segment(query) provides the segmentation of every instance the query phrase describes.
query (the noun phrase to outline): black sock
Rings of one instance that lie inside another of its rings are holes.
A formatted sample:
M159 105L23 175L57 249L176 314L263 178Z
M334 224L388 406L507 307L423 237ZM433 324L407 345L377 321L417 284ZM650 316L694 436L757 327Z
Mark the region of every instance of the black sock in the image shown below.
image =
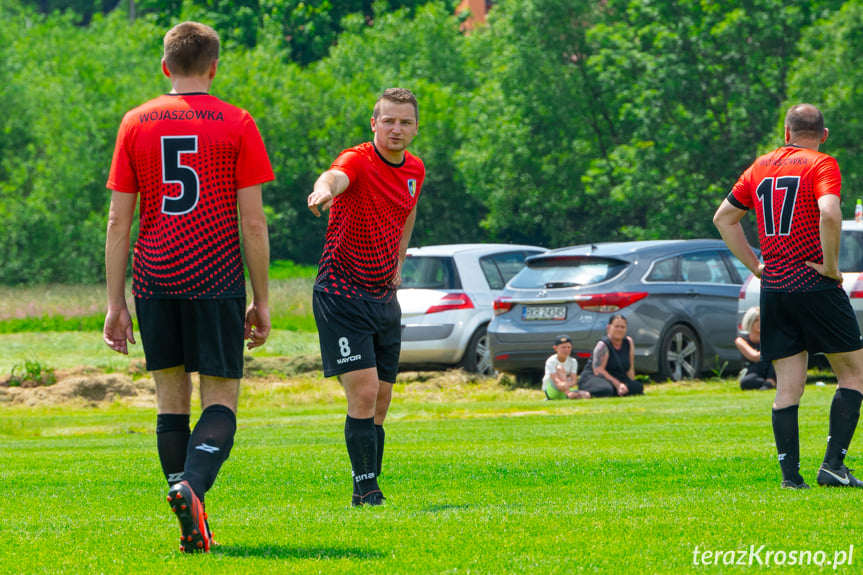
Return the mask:
M784 479L796 483L802 482L803 479L799 472L800 465L799 460L799 444L798 405L793 405L788 407L772 410L772 423L781 471Z
M347 416L345 426L345 437L347 449L351 463L354 486L354 493L358 495L365 495L369 492L379 490L376 476L377 454L377 435L374 424L374 418L358 419Z
M189 422L191 417L187 414L158 414L156 427L157 441L157 448L162 469L169 487L183 479L183 475L190 433Z
M831 405L828 442L824 460L832 469L837 469L843 465L844 459L851 441L858 422L863 394L855 390L844 388L837 388Z
M205 493L211 488L223 463L228 459L236 431L236 417L232 410L226 406L217 404L207 407L202 413L190 437L184 473L184 478L198 497L203 501Z
M384 446L385 437L385 433L384 429L382 425L375 425L375 428L377 436L377 458L376 473L379 478L382 471L382 465Z

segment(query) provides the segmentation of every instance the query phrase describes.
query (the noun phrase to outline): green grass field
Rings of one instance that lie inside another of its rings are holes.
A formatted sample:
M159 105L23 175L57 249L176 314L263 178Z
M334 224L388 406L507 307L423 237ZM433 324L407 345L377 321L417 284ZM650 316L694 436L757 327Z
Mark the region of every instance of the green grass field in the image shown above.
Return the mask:
M343 440L344 400L335 381L306 376L298 379L248 383L242 400L236 446L207 501L213 529L221 544L209 556L185 556L176 551L177 527L166 502L156 453L153 410L112 405L98 408L0 408L0 573L343 573L372 574L485 573L664 573L777 571L782 573L857 572L863 564L859 525L860 492L815 487L808 492L781 491L770 423L771 393L737 391L735 381L649 385L646 397L572 402L543 402L539 391L507 388L494 381L439 386L429 382L398 385L388 421L385 464L381 484L389 502L382 508L350 508L349 466ZM800 412L804 477L812 483L826 441L827 415L834 388L809 386ZM853 444L848 464L853 468L857 454Z
M50 332L101 331L103 325L107 299L105 285L88 285L6 286L0 286L0 334L35 332ZM275 329L303 332L316 332L311 306L312 287L317 269L309 266L298 266L288 261L275 261L271 267L269 285L271 320ZM131 311L134 305L130 282L127 282L127 301ZM247 285L247 293L251 295L251 288Z

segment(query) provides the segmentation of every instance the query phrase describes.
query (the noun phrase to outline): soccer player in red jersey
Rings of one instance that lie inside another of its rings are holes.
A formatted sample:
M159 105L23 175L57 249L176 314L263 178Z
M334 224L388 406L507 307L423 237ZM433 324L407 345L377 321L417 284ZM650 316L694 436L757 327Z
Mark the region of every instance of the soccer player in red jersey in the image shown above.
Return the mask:
M863 343L856 317L842 283L838 262L840 233L842 220L840 201L841 175L835 159L818 151L829 135L822 114L814 105L802 104L791 107L785 118L785 145L757 159L741 176L714 216L714 222L729 248L761 281L761 308L762 358L773 361L777 376L777 391L773 406L772 423L783 479L782 488L803 489L809 488L799 471L798 407L805 388L809 353L824 352L838 378L838 386L831 405L827 451L816 478L819 485L863 487L863 483L851 474L844 460L858 421L863 390ZM740 221L750 208L755 210L764 265L762 265L746 241Z
M345 150L317 180L307 202L314 216L331 207L325 243L313 294L313 308L318 328L325 377L339 376L348 401L345 437L353 475L353 505L381 505L384 499L377 480L381 470L385 433L383 427L397 373L401 341L401 311L394 293L401 281L400 273L415 220L417 202L425 174L423 162L406 151L418 130L418 107L416 98L408 89L391 88L385 91L375 105L371 122L373 141Z
M158 409L156 430L159 457L169 488L168 498L181 524L181 547L185 552L208 551L212 538L202 504L234 442L240 378L243 373L243 339L249 339L249 349L263 345L269 335L268 284L269 247L267 225L262 205L261 184L274 178L264 144L251 115L208 94L217 69L220 44L218 34L209 26L187 21L171 29L164 37L163 73L170 79L173 90L126 113L120 126L107 186L112 192L106 243L107 310L103 338L108 347L123 354L134 341L132 322L125 298L125 282L131 230L136 204L140 197L139 230L133 257L133 294L147 366L155 381ZM202 413L194 429L190 430L191 372L199 372ZM248 266L253 296L247 310L243 259Z

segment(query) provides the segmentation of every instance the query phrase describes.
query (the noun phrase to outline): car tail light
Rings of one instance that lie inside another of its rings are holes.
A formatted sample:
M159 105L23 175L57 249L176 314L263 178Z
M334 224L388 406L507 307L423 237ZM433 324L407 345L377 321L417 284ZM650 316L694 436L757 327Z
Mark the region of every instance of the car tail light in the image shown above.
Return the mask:
M859 274L849 294L849 298L863 298L863 278L863 274Z
M511 310L514 304L509 297L499 297L494 300L493 305L494 315L500 315L507 312Z
M466 293L459 292L445 294L438 302L438 303L430 307L425 313L429 314L453 310L474 308L474 305Z
M752 280L755 276L751 274L743 281L741 286L738 298L741 299L745 299L746 293L749 285Z
M592 353L588 352L577 352L575 353L576 357L584 359L588 359L591 357Z
M611 293L576 296L576 303L583 309L587 311L600 312L615 312L636 302L646 297L648 292L617 292Z

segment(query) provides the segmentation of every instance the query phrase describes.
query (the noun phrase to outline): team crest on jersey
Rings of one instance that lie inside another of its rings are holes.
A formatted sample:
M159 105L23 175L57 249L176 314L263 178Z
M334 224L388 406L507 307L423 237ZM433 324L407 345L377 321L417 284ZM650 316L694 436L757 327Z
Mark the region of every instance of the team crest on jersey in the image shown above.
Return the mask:
M413 197L414 197L416 193L416 185L417 183L415 179L408 179L407 182L409 192L412 198Z

